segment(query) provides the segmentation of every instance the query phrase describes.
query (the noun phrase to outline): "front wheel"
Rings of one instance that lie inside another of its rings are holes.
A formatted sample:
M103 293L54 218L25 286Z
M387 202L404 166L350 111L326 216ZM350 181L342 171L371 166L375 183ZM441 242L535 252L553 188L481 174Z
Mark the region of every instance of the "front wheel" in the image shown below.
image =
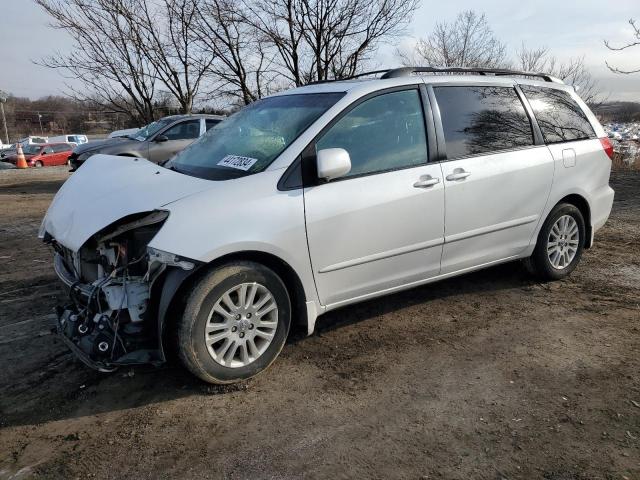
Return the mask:
M568 276L576 267L580 260L583 251L585 240L585 226L583 217L579 209L571 204L563 203L556 206L551 212L544 223L539 234L536 247L531 257L525 260L525 264L530 272L544 280L557 280Z
M195 375L207 382L217 384L232 383L253 377L271 365L283 347L288 334L291 320L291 309L289 295L283 282L273 271L263 265L252 262L235 262L217 268L206 274L195 286L187 301L183 315L178 327L178 353L185 366Z

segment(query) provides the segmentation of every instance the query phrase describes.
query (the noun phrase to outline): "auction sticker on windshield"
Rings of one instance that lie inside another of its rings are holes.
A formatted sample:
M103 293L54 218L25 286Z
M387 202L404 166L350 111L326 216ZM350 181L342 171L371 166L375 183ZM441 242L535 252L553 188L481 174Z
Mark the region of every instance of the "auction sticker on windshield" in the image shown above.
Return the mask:
M258 160L258 159L248 157L233 155L226 155L221 161L216 164L222 166L248 171Z

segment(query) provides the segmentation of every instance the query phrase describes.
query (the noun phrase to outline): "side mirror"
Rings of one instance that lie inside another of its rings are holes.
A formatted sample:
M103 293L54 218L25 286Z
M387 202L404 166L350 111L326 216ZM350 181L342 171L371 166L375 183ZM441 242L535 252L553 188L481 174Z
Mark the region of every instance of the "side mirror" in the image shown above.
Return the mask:
M154 140L155 142L159 142L160 143L168 141L170 139L165 135L158 135Z
M41 155L46 155L47 153L47 151L45 150L41 152Z
M350 172L351 168L351 162L349 154L347 151L341 148L330 148L328 149L324 149L317 152L317 167L318 177L329 181L343 176Z

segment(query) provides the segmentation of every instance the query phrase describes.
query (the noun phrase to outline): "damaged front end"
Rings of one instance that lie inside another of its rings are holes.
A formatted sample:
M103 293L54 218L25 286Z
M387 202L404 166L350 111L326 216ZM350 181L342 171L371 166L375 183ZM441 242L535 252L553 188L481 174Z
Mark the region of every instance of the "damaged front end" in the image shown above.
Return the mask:
M59 277L69 290L69 304L57 307L57 331L68 346L85 364L101 371L111 371L122 365L147 364L161 364L164 360L161 336L162 322L158 321L158 308L164 290L163 285L168 269L181 271L185 277L196 268L196 262L148 247L150 242L162 226L169 214L165 211L154 211L129 216L105 228L87 240L77 253L66 248L45 232L43 240L55 249L54 268Z

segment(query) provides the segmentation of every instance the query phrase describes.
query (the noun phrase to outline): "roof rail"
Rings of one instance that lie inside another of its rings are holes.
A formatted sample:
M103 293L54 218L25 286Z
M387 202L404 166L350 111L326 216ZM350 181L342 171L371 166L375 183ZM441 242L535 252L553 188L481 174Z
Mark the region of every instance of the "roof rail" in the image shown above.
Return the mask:
M388 70L379 78L384 79L396 78L408 76L414 73L458 73L462 74L473 73L480 75L509 76L518 76L535 77L540 78L547 82L559 83L564 84L562 80L545 73L529 72L505 69L486 68L476 67L446 67L442 68L436 67L403 67Z

